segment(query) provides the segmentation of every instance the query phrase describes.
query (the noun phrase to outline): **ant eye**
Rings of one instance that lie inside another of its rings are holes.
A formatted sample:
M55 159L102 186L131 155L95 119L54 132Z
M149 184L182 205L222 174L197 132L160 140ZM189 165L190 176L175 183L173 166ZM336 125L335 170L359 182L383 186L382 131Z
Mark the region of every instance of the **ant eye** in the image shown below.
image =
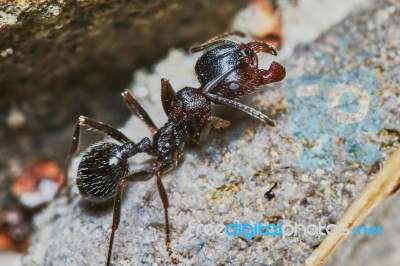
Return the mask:
M106 143L98 143L92 146L89 151L84 154L78 168L77 186L82 196L91 201L105 201L115 196L117 183L123 177L129 174L129 166L127 160L121 157L121 154L118 149L119 145L112 143Z
M235 91L239 89L240 87L240 85L238 83L234 82L233 82L229 84L229 90Z

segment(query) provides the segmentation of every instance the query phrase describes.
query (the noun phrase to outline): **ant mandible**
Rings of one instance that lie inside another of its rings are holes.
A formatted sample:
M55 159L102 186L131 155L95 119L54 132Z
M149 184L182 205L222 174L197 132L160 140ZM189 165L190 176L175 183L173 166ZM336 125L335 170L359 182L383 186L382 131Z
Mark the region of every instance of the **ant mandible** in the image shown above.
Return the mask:
M166 236L166 249L173 262L178 263L172 252L170 237L168 214L169 203L166 191L161 179L163 175L176 167L182 155L186 140L198 141L210 128L227 128L231 122L211 115L211 103L231 106L242 111L268 125L275 126L274 122L262 113L237 101L245 95L254 92L259 86L280 81L285 77L285 68L274 61L268 70L258 68L258 52L265 52L273 55L277 54L274 48L266 43L259 41L254 41L247 43L241 43L228 39L229 35L244 36L239 32L232 32L217 36L202 44L191 48L192 53L209 49L198 60L195 66L196 75L201 85L199 88L186 87L175 93L167 79L161 79L161 97L164 110L168 117L168 121L163 126L158 128L138 101L126 89L122 94L124 100L130 110L148 126L153 136L152 141L146 137L137 143L130 140L120 131L108 125L81 115L74 131L71 148L67 158L67 166L78 149L81 126L88 126L118 141L120 145L114 143L104 142L97 143L92 146L84 153L79 165L76 182L80 193L84 199L94 202L104 201L114 198L113 220L108 252L107 265L110 265L114 236L120 222L121 202L124 189L128 182L146 181L155 176L156 184L163 204ZM151 170L130 173L129 169L128 158L143 152L157 158Z

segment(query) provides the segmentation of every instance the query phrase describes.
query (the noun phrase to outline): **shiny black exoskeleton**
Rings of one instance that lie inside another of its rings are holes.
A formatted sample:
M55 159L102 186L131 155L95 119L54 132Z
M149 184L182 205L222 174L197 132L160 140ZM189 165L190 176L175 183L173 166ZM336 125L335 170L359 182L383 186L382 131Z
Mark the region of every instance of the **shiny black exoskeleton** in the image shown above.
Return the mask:
M212 39L201 45L193 47L190 51L195 52L210 49L199 58L195 67L196 74L201 86L197 88L186 87L177 92L173 90L168 80L161 79L161 97L164 110L169 120L159 129L144 109L128 90L124 91L122 95L128 107L137 116L147 125L153 134L152 141L148 138L144 138L138 143L131 141L120 131L110 126L95 120L81 116L76 126L68 161L78 148L81 126L88 126L109 136L118 141L120 145L103 142L93 145L83 156L78 168L77 186L80 192L85 199L92 201L103 201L114 197L114 211L107 263L110 264L114 236L119 224L122 194L127 183L133 181L145 181L156 175L156 184L164 207L166 230L166 244L167 250L173 262L177 262L171 250L168 216L168 210L169 204L167 195L161 179L163 174L177 166L183 152L184 145L187 140L197 141L211 128L225 128L229 126L229 122L211 114L211 103L229 105L242 111L274 127L274 122L264 114L235 100L251 93L260 86L282 80L285 76L285 70L280 64L273 62L268 70L258 68L258 52L265 52L276 55L276 51L268 44L257 41L246 43L239 43L228 39L226 34ZM127 159L142 151L156 158L152 169L130 174Z
M285 75L285 70L280 64L273 62L268 70L258 68L258 52L265 52L274 55L278 54L271 45L260 41L255 41L247 43L239 43L235 41L223 38L215 38L202 45L194 47L190 50L193 52L201 51L212 46L217 46L205 53L200 57L195 66L196 75L199 82L203 85L212 80L222 75L231 69L237 68L225 77L217 87L209 92L231 99L239 99L246 95L251 93L260 86L282 80ZM243 34L236 32L237 36Z

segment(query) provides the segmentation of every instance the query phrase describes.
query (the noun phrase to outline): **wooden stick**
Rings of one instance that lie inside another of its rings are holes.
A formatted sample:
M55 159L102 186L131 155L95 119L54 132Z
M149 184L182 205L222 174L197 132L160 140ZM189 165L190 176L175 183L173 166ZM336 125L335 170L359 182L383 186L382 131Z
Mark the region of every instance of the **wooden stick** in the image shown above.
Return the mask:
M397 149L385 164L383 168L379 172L366 186L359 196L356 199L348 208L337 223L339 225L347 225L350 232L354 228L379 204L389 196L395 192L400 186L400 149ZM318 247L306 260L304 264L306 266L322 265L333 252L346 237L340 234L333 234L325 236L325 238Z

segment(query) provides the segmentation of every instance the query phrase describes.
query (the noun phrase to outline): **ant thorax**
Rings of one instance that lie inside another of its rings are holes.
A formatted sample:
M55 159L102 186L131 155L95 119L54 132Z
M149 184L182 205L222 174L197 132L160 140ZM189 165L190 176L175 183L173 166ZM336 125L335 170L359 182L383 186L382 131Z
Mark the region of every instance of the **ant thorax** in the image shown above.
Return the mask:
M172 111L169 117L175 121L183 121L190 127L196 127L200 124L204 117L210 114L211 110L211 103L202 93L200 89L187 87L179 91L178 91L174 102L172 106Z
M169 121L163 125L153 137L153 148L155 153L159 158L163 158L166 160L177 150L182 151L187 133L186 126L184 122L180 122L178 123Z

